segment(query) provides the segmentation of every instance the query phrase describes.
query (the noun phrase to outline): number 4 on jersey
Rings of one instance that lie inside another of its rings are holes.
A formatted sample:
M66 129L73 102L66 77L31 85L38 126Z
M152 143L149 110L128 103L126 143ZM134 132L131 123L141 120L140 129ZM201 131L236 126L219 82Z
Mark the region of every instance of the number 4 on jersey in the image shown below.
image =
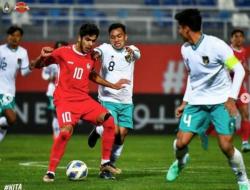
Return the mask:
M184 114L183 118L183 122L188 126L186 127L190 127L191 123L192 116L190 115Z

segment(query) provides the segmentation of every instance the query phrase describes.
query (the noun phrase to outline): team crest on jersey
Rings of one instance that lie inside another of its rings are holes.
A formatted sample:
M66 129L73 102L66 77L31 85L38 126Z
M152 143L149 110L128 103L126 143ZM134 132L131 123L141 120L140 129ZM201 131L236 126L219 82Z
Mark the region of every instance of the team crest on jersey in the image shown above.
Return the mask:
M20 65L22 64L22 59L20 58L17 59L17 64Z
M208 64L209 62L209 57L207 56L202 56L202 59L204 64Z
M87 65L87 69L90 70L91 66L88 62Z

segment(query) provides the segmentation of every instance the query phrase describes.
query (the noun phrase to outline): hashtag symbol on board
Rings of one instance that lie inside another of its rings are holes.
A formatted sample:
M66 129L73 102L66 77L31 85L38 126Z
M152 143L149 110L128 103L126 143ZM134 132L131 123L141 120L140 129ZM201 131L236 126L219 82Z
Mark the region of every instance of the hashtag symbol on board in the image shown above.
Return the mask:
M175 61L169 61L167 65L166 71L164 73L164 78L163 85L164 93L177 93L177 94L182 92L183 85L187 85L184 83L185 75L185 67L183 63L181 62L176 63Z

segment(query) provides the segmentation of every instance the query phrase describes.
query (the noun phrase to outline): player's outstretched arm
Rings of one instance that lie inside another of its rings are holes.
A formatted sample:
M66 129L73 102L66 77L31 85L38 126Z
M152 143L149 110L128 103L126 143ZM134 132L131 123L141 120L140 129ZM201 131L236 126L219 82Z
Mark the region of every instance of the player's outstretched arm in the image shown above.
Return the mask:
M116 83L115 84L111 83L104 79L97 73L94 70L90 73L89 78L90 80L98 84L108 87L118 90L124 88L125 88L124 84L129 84L130 82L129 80L125 79L121 79Z
M53 59L51 56L52 53L54 49L50 47L46 47L42 48L41 54L34 60L31 61L29 67L31 69L36 68L40 68L45 66L50 63L53 63L54 60Z
M140 59L141 55L140 51L137 47L133 46L127 46L125 47L126 49L127 54L128 53L126 57L128 58L126 59L131 58L132 60L136 60Z

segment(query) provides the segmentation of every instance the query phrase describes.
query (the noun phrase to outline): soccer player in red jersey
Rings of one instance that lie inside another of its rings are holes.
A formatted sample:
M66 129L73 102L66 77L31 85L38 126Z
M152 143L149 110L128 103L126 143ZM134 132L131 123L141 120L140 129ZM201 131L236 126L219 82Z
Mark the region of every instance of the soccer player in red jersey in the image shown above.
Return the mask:
M129 81L124 79L119 80L114 84L107 81L102 78L95 72L94 67L95 60L93 60L91 55L93 47L99 35L99 30L95 24L88 23L81 26L79 33L78 39L76 44L62 47L55 50L49 47L45 47L43 48L40 56L35 60L31 62L31 67L39 68L54 63L58 63L59 70L58 79L56 83L56 89L54 93L54 102L56 109L60 130L59 136L56 138L52 146L49 165L47 173L43 178L43 182L53 182L55 177L55 171L64 153L67 144L79 119L83 119L92 123L95 125L103 125L104 131L102 141L102 155L100 171L106 171L111 173L111 175L117 173L116 169L110 163L110 157L115 134L115 126L113 118L109 112L102 106L88 95L88 89L89 79L97 83L117 90L123 88L123 85L129 83ZM113 179L112 175L109 179Z
M242 140L242 152L246 152L250 151L250 145L248 141L250 134L250 123L249 118L248 103L250 102L244 101L244 95L249 92L247 90L244 86L244 81L243 83L240 90L238 100L236 101L236 105L238 109L241 116L241 125L240 132L239 130ZM246 50L243 46L244 40L245 40L244 33L241 29L236 29L231 32L231 48L232 48L235 55L240 61L242 64L247 74L248 73L249 75L249 70L248 68L246 54Z

